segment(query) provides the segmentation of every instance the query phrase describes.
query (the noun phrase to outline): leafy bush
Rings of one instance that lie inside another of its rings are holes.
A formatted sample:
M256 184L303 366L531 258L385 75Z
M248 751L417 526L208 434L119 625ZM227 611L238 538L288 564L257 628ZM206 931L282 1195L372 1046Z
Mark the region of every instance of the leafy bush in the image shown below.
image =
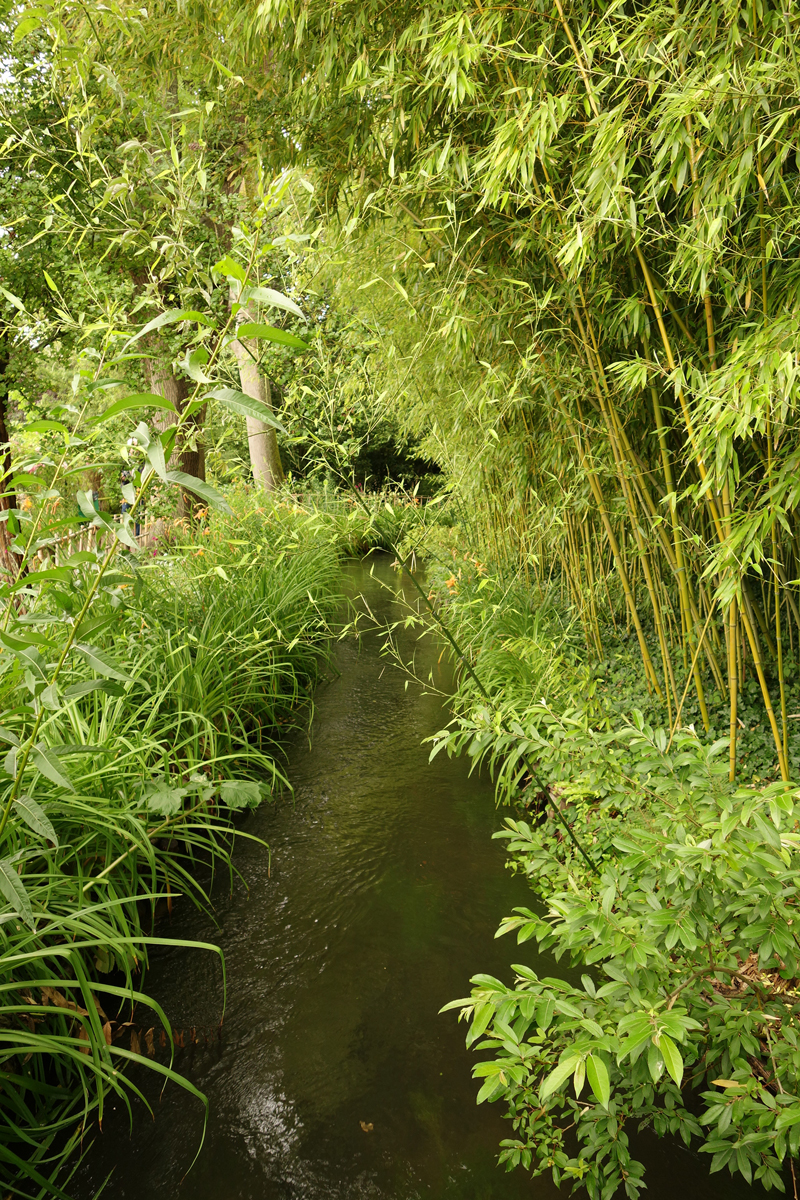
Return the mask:
M514 667L500 658L506 614L500 611L495 642L474 660L493 697L491 705L479 700L471 684L461 689L459 718L436 737L433 752L464 753L493 770L499 799L517 807L497 836L506 842L514 869L524 873L541 904L515 910L500 927L564 961L569 979L542 978L526 964L516 966L514 984L477 974L471 996L451 1003L469 1023L468 1044L485 1053L474 1074L482 1081L478 1101L504 1101L515 1134L502 1143L501 1161L584 1186L592 1200L605 1200L621 1189L634 1199L644 1186L643 1167L630 1153L630 1124L681 1137L711 1156L709 1165L783 1191L783 1169L800 1151L800 831L800 791L788 784L738 788L727 782L726 738L707 745L686 728L673 736L647 724L639 712L626 721L595 696L567 698L580 669L560 670L564 649L532 639ZM550 701L526 702L520 681L535 654L541 655L535 682L550 683ZM471 609L458 598L454 614L467 627Z
M423 534L426 521L426 506L415 497L401 492L387 490L379 493L364 493L352 488L348 491L335 490L327 486L317 487L312 484L307 485L302 495L303 502L321 523L342 553L353 555L362 554L372 549L380 549L393 552L402 545L410 553Z

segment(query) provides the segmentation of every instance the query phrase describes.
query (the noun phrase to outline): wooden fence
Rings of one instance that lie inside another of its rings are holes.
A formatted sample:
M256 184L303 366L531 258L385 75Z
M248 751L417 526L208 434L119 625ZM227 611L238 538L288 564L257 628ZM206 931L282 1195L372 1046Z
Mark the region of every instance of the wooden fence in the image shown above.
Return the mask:
M68 530L48 545L40 548L29 565L29 569L36 570L48 566L60 566L74 554L83 551L98 552L108 548L112 535L111 530L90 524L85 525ZM139 523L135 540L141 549L155 548L165 533L166 525L162 518L146 518L144 522Z

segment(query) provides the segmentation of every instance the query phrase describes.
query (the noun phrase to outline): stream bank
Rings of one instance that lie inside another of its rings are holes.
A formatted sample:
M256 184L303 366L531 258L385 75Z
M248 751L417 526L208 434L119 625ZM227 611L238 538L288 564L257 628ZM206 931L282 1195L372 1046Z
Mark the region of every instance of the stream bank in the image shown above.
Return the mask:
M496 1168L497 1143L511 1132L497 1105L476 1107L473 1059L453 1014L438 1016L440 1005L468 991L469 976L479 969L509 980L511 962L530 962L543 976L558 968L509 938L493 938L501 917L531 898L525 883L504 870L504 851L490 836L499 823L489 778L468 776L468 762L439 756L430 765L424 739L443 725L447 717L437 697L422 696L380 657L378 638L372 634L336 646L337 678L318 689L310 737L298 736L288 745L287 771L296 799L255 812L245 829L270 843L270 857L258 845L240 843L236 864L248 886L217 897L218 927L185 905L177 905L169 931L173 936L216 941L224 949L228 975L228 1006L221 1040L213 1036L222 1008L222 976L214 958L176 947L153 959L148 988L165 1006L175 1028L208 1032L209 1042L178 1052L176 1065L210 1098L210 1121L199 1159L181 1187L202 1135L203 1108L173 1086L159 1099L150 1080L142 1081L155 1108L154 1122L140 1108L131 1135L125 1111L109 1112L73 1186L78 1200L87 1200L113 1169L107 1194L118 1200L289 1200L349 1200L367 1196L379 1200L551 1200L560 1195L550 1181ZM680 1188L689 1199L719 1200L732 1194L728 1177L707 1177L707 1164L670 1141L648 1149L650 1197L667 1200ZM391 621L402 613L382 582L397 583L388 558L380 555L371 578L368 563L346 569L351 593L364 592L374 613ZM437 645L417 644L418 666L447 691L450 676ZM413 650L414 631L400 631L401 649Z

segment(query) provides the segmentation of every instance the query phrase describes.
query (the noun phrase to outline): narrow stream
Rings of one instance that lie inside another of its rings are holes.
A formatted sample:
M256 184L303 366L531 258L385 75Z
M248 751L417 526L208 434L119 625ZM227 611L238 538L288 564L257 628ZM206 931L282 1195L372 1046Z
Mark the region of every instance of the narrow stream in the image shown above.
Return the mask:
M222 1038L178 1053L176 1064L210 1099L209 1126L199 1159L181 1186L201 1139L203 1115L201 1103L171 1084L160 1099L149 1083L156 1120L138 1107L132 1129L121 1105L109 1113L72 1186L78 1200L87 1200L113 1170L106 1195L116 1200L338 1200L551 1200L560 1195L547 1177L532 1181L519 1171L508 1175L496 1166L497 1142L511 1134L497 1106L476 1106L470 1054L454 1014L437 1015L442 1004L469 991L469 975L481 971L511 979L510 962L536 962L535 948L493 938L501 917L531 898L526 886L504 869L504 850L490 836L500 823L488 778L469 777L467 763L440 756L430 765L423 739L447 722L447 712L435 697L423 695L380 657L374 634L337 645L338 678L318 689L310 738L298 735L289 747L288 770L296 800L266 807L249 819L245 829L270 843L271 859L256 845L240 842L235 861L247 885L216 896L218 926L181 903L171 923L172 935L214 941L224 949L228 976L228 1004ZM147 989L160 999L176 1029L214 1032L222 1009L222 973L212 955L174 949L154 959ZM648 1197L714 1200L742 1192L680 1146L647 1141ZM397 583L386 558L377 559L373 578L367 565L348 569L348 587L367 596L373 612L390 620L401 611L380 580ZM424 641L417 646L418 667L447 686L447 667L437 665L439 648ZM538 961L537 970L555 975L555 964ZM401 638L409 657L415 640L410 632Z

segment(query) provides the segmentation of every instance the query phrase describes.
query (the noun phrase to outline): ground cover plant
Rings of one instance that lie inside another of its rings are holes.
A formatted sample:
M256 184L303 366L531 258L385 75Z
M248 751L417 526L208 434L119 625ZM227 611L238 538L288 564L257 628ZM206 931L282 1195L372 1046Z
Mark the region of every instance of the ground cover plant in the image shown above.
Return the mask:
M631 1134L642 1127L677 1137L708 1154L711 1171L727 1169L774 1190L794 1189L800 1140L800 945L797 939L798 789L781 781L738 788L727 780L727 739L704 740L693 729L653 727L635 707L623 714L575 649L575 634L557 611L532 610L527 592L462 569L460 594L439 575L451 623L487 691L465 673L453 726L437 735L432 752L464 753L493 771L500 801L514 809L497 836L506 843L513 869L525 875L539 903L505 916L497 935L516 933L520 945L533 941L568 966L570 979L543 977L523 961L511 982L477 974L471 996L448 1005L468 1021L467 1043L483 1053L474 1073L481 1082L478 1100L503 1102L512 1127L500 1160L586 1189L593 1200L618 1194L637 1197L647 1182L631 1147ZM486 602L474 601L479 579Z
M294 720L323 664L329 623L337 603L337 546L332 525L286 501L227 499L189 465L201 461L196 416L213 404L273 431L277 422L267 402L234 387L216 364L230 361L243 326L238 315L297 306L274 289L255 298L264 195L249 231L240 229L237 249L209 268L203 311L174 307L138 323L111 304L64 353L73 369L67 398L57 396L47 418L24 421L20 443L5 442L0 638L3 762L0 778L0 998L0 1042L4 1075L0 1125L0 1170L10 1195L65 1194L64 1165L112 1094L127 1102L138 1090L123 1068L135 1060L200 1096L171 1067L172 1034L165 1014L143 989L149 946L164 941L154 920L160 903L170 906L179 893L208 906L209 888L221 871L230 874L237 815L286 787L277 753L277 729ZM152 333L179 329L195 341L184 390L143 391L137 374L155 355L141 350ZM104 495L75 483L91 477L98 460L119 472L121 511L110 511ZM158 491L173 498L173 521L141 539L139 521ZM6 289L21 323L4 329L8 341L41 338L44 322ZM267 323L250 322L249 340L303 351L307 343ZM61 327L79 331L87 317L62 310ZM11 421L7 391L3 419Z

